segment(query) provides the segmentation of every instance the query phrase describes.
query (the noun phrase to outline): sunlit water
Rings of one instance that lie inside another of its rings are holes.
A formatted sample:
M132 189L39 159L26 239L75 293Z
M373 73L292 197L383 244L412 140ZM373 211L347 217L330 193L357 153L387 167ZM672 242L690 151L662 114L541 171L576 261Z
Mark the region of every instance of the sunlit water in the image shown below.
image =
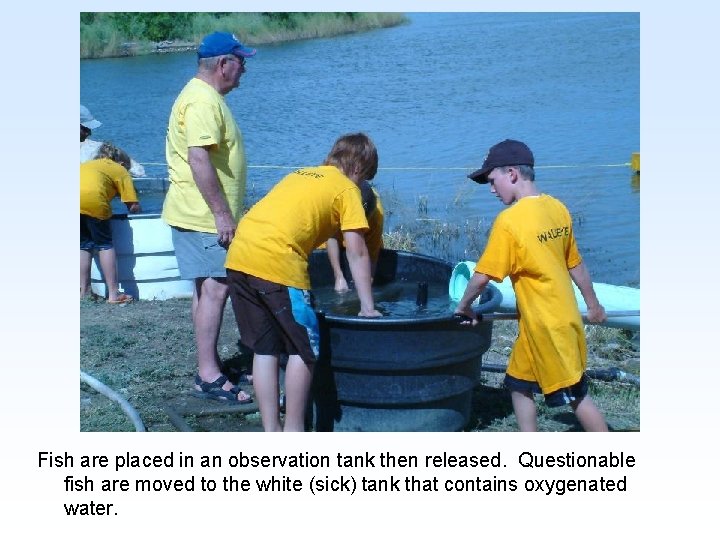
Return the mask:
M525 140L536 154L538 187L564 201L573 215L578 244L596 282L639 285L639 181L625 165L639 148L639 15L635 13L410 13L411 24L362 34L260 47L239 87L226 98L244 134L249 164L247 204L252 204L293 167L319 164L339 134L361 130L370 134L379 149L380 167L375 183L387 210L386 231L410 230L417 239L419 251L451 261L477 259L495 215L503 208L487 189L468 180L466 174L479 167L489 146L507 137ZM104 123L92 136L117 143L145 165L151 179L137 182L145 211L159 211L163 200L164 140L169 112L176 95L196 70L193 52L130 58L81 61L81 100ZM523 39L507 39L508 35L521 35Z

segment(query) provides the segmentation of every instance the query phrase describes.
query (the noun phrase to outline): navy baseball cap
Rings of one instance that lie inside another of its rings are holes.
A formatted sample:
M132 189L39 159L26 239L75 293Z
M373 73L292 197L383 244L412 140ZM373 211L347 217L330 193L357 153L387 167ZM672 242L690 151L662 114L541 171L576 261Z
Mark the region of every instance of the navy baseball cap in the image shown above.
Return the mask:
M534 156L528 146L521 142L516 140L507 139L491 147L485 158L481 168L468 175L471 180L481 184L488 183L487 174L497 167L520 165L525 165L534 167Z
M227 32L214 32L204 37L197 49L198 58L207 58L230 54L241 57L251 57L256 54L256 50L245 46L232 34Z

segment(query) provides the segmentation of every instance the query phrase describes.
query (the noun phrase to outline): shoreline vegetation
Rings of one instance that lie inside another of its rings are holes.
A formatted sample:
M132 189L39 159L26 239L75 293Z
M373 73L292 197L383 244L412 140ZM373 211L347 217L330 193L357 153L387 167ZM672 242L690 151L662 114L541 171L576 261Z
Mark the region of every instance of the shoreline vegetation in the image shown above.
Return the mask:
M408 23L408 19L401 13L305 13L299 12L229 13L225 12L205 13L176 12L170 13L153 13L119 12L115 13L81 12L80 17L80 58L85 59L132 56L194 50L204 35L217 30L233 32L241 42L250 46L264 45L306 39L332 37L340 35L396 26Z

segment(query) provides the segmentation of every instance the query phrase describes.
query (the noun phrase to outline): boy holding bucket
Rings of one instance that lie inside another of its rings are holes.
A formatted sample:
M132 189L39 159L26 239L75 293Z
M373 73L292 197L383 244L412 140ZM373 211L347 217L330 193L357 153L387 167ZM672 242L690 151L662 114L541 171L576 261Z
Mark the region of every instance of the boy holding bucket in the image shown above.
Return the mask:
M537 431L537 414L533 393L542 393L548 406L554 407L569 404L585 431L608 431L607 425L602 414L587 394L586 359L586 344L583 324L570 279L577 285L587 305L587 320L592 323L603 323L607 317L595 294L589 273L580 256L576 245L570 213L560 201L539 191L534 181L534 155L523 142L508 139L493 146L486 156L482 168L470 174L469 178L481 184L490 183L490 192L510 207L501 212L495 220L485 249L478 262L465 292L456 309L456 313L468 319L465 324L477 324L478 320L471 306L491 279L499 282L509 275L517 298L519 334L513 348L506 373L505 384L510 391L515 414L521 431Z

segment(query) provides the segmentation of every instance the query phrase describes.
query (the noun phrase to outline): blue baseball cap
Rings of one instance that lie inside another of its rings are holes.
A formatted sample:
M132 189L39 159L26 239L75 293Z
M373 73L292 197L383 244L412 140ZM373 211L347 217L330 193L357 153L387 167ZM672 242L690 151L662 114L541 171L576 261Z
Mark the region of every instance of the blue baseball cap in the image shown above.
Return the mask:
M241 57L251 57L256 54L256 50L251 48L245 47L233 34L226 32L214 32L204 37L197 49L198 58L206 58L230 54Z

